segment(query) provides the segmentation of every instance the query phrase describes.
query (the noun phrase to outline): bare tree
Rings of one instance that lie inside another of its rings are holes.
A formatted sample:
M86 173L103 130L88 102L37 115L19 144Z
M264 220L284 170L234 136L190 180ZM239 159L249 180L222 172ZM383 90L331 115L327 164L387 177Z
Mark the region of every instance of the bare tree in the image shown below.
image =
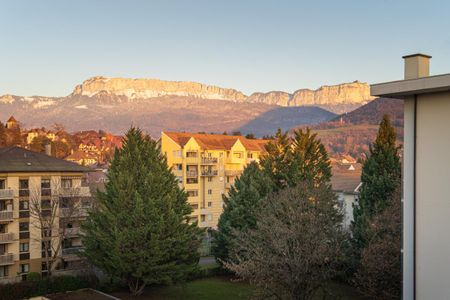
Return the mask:
M257 296L264 299L310 299L314 297L320 288L324 287L327 281L336 275L338 264L343 254L342 247L345 242L345 234L341 227L342 214L337 209L335 197L329 187L324 185L316 187L306 183L302 183L295 187L282 190L278 193L270 196L262 209L257 215L257 228L236 233L236 239L231 252L231 262L224 264L227 268L235 273L241 278L249 281L257 287Z
M31 236L32 239L40 243L42 248L43 260L47 269L47 275L51 276L53 271L57 269L63 262L62 253L63 244L66 239L74 234L73 230L69 225L79 221L85 214L79 187L61 187L61 179L53 177L51 180L42 179L40 188L36 187L30 190L29 201L30 221L30 225L36 229L40 233L36 236Z

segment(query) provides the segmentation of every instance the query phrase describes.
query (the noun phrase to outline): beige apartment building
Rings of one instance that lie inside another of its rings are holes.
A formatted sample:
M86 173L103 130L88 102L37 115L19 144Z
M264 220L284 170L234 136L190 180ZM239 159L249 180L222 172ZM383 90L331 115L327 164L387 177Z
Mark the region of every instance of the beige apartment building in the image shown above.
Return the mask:
M188 195L188 201L193 208L192 217L193 221L198 221L199 227L216 228L223 209L223 196L228 193L236 178L240 175L247 164L253 161L258 162L267 140L249 139L242 136L233 136L213 134L202 134L171 132L162 132L161 139L161 150L166 155L168 164L179 181L180 186L184 187Z
M77 266L80 262L80 258L75 253L82 247L79 232L80 222L86 217L91 201L89 188L83 185L83 177L90 169L67 161L17 147L0 148L0 283L10 282L25 279L28 273L35 272L45 275L48 269L45 257L52 257L55 262L52 269L56 272L63 272ZM47 250L49 255L44 255Z
M450 74L429 76L429 64L430 56L422 54L405 55L405 78L402 80L372 85L371 94L375 96L404 99L404 130L403 213L403 299L450 299L450 237L448 233L450 226Z

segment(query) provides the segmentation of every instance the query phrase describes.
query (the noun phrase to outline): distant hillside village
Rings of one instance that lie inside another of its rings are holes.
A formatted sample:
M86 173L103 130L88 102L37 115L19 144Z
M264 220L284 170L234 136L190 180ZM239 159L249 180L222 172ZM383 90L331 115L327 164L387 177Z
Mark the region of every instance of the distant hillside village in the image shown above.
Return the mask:
M67 132L63 126L59 124L54 124L51 129L41 128L23 129L20 122L12 116L3 124L0 120L0 147L19 146L28 149L32 151L45 153L52 156L87 166L105 168L114 153L114 149L122 147L122 137L105 132L101 130L97 131L93 130L83 131L79 131L72 134Z

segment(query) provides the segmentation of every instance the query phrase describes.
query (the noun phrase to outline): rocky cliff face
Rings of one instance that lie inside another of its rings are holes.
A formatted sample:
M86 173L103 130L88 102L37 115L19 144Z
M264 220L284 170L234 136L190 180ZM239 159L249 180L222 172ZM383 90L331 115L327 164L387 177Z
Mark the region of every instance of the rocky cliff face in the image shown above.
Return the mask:
M92 97L100 93L108 93L119 96L125 96L129 99L144 99L165 96L176 96L195 97L205 99L212 99L236 101L237 102L245 100L246 96L242 93L233 89L228 89L191 82L184 82L166 81L154 79L136 79L116 78L95 77L86 80L80 85L76 86L72 95L80 95Z
M230 89L190 82L184 82L166 81L154 79L135 79L94 77L85 81L74 89L72 96L89 96L87 97L112 95L121 97L123 96L131 100L136 99L145 99L166 96L177 96L194 97L204 99L208 99L227 100L235 102L260 103L283 106L323 106L364 104L373 99L370 95L370 89L368 84L356 81L351 83L347 83L331 86L323 86L316 90L304 89L298 90L291 94L283 91L274 91L266 93L257 92L247 96L241 92L234 89Z

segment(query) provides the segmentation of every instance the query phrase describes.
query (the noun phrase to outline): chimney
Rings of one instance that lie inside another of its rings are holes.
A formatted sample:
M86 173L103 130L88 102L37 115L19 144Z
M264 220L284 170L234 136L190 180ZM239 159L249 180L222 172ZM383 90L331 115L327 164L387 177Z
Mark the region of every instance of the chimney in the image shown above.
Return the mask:
M419 53L415 54L403 56L405 62L405 80L410 79L415 79L429 76L429 61L431 58L431 56L424 54Z
M45 145L45 153L46 155L51 156L51 144L49 143Z

